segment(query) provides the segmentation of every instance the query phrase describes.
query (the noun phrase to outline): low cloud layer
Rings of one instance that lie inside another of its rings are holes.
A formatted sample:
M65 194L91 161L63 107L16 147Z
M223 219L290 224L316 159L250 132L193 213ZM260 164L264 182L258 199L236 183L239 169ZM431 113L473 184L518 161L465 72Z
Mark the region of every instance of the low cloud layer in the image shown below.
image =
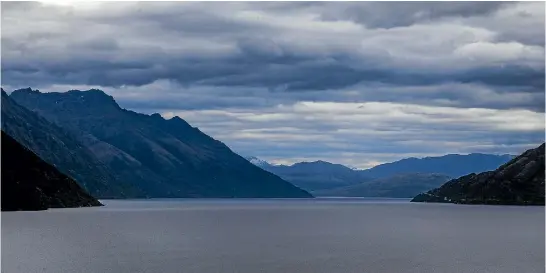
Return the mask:
M46 91L99 88L113 95L123 107L147 113L159 112L165 116L179 115L204 131L225 142L237 152L283 163L320 159L362 167L410 156L437 155L456 152L518 153L544 140L544 2L534 2L254 2L148 2L86 3L75 5L58 5L35 2L2 2L2 84L6 90L29 86Z

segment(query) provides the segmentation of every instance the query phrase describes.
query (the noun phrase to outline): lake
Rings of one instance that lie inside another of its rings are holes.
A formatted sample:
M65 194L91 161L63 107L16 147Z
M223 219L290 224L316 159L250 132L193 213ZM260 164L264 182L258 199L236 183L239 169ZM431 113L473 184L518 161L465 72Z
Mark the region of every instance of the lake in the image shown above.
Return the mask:
M2 273L32 273L36 272L69 273L172 273L188 272L207 273L221 272L254 273L260 272L329 273L369 272L374 273L450 273L454 272L529 273L545 272L544 233L544 207L524 207L410 203L406 200L386 199L333 199L293 200L146 200L103 201L107 206L98 208L56 209L40 212L2 212Z

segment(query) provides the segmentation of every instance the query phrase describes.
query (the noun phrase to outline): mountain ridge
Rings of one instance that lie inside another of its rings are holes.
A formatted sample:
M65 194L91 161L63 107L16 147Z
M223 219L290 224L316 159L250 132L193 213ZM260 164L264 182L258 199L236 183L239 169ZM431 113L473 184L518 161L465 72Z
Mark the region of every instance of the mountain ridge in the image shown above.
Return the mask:
M415 157L407 158L392 162L381 164L371 168L359 171L368 176L378 178L391 176L396 173L409 173L413 172L428 173L441 173L452 177L456 177L473 172L480 172L492 170L512 159L513 156L504 154L502 155L474 153L468 154L448 154L443 156L416 158Z
M299 187L308 191L312 191L332 188L346 186L359 183L368 180L368 178L349 168L341 164L336 164L320 160L319 161L307 162L300 162L289 165L274 165L265 161L259 167L275 174Z
M41 159L54 166L64 174L74 179L92 195L99 198L115 198L138 197L145 196L138 188L130 187L118 179L109 168L92 153L80 138L61 127L47 120L38 114L23 107L9 97L2 88L1 107L2 116L1 121L2 130L18 142L38 155Z
M471 173L449 181L439 187L413 197L412 202L436 202L445 203L478 204L517 205L544 205L545 164L544 155L545 143L536 148L530 149L494 170L480 173Z
M223 197L227 198L288 197L312 197L309 193L250 163L235 153L223 143L205 134L179 117L165 119L159 115L148 115L121 108L112 97L99 90L42 93L38 91L17 90L11 93L10 97L27 108L38 113L50 121L72 132L89 135L99 145L87 145L98 157L110 167L120 173L123 181L134 181L135 164L139 165L139 173L135 184L147 192L160 187L151 197ZM118 150L114 154L103 151L107 144ZM147 187L147 181L154 181L155 187ZM121 153L129 155L135 162L121 156Z
M364 170L356 170L340 164L332 163L323 160L298 162L291 165L274 165L255 157L252 158L265 162L259 167L278 175L284 179L302 188L317 194L331 194L327 191L333 191L383 178L389 178L399 181L397 175L415 173L442 174L448 177L458 177L458 174L467 174L467 171L474 172L478 172L484 170L493 170L513 157L506 155L500 155L472 153L467 155L453 154L436 157L414 158L409 158L378 165L372 168ZM421 165L425 163L433 162L432 167L427 166L419 168L414 168L410 165L416 162ZM427 183L423 184L424 180L417 179L419 185L427 185L438 186L441 184ZM405 196L409 198L420 192L410 191L411 195ZM457 170L457 165L462 162L464 168ZM399 187L407 187L407 185L401 183ZM455 168L457 171L444 171L451 169ZM416 189L424 189L417 186ZM450 164L454 166L444 166ZM435 180L445 182L440 179Z

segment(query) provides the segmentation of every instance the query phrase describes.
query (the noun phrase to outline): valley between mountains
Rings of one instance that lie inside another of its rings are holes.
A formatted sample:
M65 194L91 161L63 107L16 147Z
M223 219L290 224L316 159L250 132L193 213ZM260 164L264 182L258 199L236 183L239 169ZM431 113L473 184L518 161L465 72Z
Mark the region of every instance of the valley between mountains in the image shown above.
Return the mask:
M451 154L436 157L410 158L383 164L364 170L355 169L325 161L302 162L291 165L275 165L254 156L242 157L221 142L209 136L179 117L165 119L159 114L148 115L121 108L114 98L99 90L44 93L28 88L14 91L9 95L2 89L2 143L5 148L1 150L4 161L20 153L27 154L20 164L33 166L34 174L21 172L20 168L13 165L3 165L4 197L13 194L24 201L26 192L27 205L3 198L2 208L10 210L71 206L101 205L96 199L155 198L301 198L324 197L377 197L414 198L415 202L433 202L519 204L544 204L544 144L519 156L486 154ZM42 181L38 178L40 173L44 173Z

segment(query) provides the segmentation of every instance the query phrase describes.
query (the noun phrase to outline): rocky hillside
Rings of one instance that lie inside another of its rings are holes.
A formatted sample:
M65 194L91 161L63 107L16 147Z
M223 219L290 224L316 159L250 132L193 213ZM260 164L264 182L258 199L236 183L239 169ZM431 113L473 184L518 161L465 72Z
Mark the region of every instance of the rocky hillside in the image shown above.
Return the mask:
M43 210L49 208L84 207L87 206L101 206L100 202L88 194L78 183L38 157L36 154L20 144L2 131L1 136L1 207L2 211L29 210Z
M27 89L14 91L10 96L15 101L83 139L86 147L120 177L121 181L129 182L137 188L141 189L152 197L212 197L269 198L312 197L309 193L272 174L257 167L233 152L224 144L210 137L178 117L166 120L158 114L148 115L138 113L120 108L112 97L99 90L79 91L75 90L62 93L44 93Z
M440 187L418 195L411 202L443 202L469 204L492 204L515 205L544 205L545 190L544 186L545 182L545 161L544 157L545 151L545 144L542 144L540 147L528 150L521 155L515 158L493 171L485 172L477 174L473 173L450 181Z

